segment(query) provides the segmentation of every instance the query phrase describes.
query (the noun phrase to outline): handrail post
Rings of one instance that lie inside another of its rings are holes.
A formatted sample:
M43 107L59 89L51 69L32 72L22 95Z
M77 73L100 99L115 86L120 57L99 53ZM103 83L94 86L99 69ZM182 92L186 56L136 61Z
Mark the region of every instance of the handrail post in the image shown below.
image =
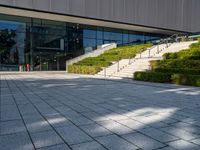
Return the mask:
M131 63L131 57L129 57L129 66Z
M68 62L66 60L66 72L68 72Z
M166 40L166 48L168 48L168 40Z
M157 46L157 52L159 55L159 43Z
M142 50L140 50L140 60L142 57Z
M104 67L104 78L106 78L106 67Z
M151 57L150 54L151 49L149 47L149 59Z
M118 59L117 66L117 72L119 72L119 61Z
M149 70L152 70L151 64L149 64Z

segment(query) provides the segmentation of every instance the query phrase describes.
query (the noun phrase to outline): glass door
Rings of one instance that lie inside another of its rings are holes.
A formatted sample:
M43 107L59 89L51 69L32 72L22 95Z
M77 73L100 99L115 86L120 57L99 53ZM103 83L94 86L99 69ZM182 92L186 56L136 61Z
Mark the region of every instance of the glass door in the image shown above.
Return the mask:
M60 70L61 67L59 66L61 65L59 59L59 57L54 54L48 53L41 53L41 52L38 54L39 53L35 54L34 55L34 71L55 71Z

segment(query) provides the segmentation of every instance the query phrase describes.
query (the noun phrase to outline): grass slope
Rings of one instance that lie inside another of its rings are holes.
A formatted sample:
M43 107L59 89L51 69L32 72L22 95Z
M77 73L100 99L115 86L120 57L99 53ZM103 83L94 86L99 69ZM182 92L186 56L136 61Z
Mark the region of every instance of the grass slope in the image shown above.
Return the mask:
M113 62L115 62L122 59L134 58L136 55L136 54L146 50L147 48L152 46L152 44L140 44L142 45L127 46L115 48L104 52L104 53L96 57L90 57L76 63L72 65L68 66L68 71L69 73L86 74L95 74L102 70L103 67L107 67L113 64Z

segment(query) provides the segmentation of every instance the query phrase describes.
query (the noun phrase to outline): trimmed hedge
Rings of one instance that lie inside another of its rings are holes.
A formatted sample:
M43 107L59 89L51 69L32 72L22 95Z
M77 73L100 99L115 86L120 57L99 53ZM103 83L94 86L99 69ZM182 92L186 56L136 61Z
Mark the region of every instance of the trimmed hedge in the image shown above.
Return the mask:
M178 54L176 53L166 53L162 56L164 60L169 59L177 59L178 58Z
M152 44L142 44L140 45L126 46L117 48L110 50L106 51L102 56L104 56L104 57L108 55L109 55L113 56L116 60L121 59L126 59L135 57L136 54L145 50L147 50L145 49L152 46Z
M93 66L106 67L112 64L112 63L103 59L96 59L92 57L90 57L85 59L81 61L78 61L80 62L73 64L76 65L89 66Z
M153 70L157 68L160 68L161 67L160 64L161 61L159 60L153 60L149 61L151 69Z
M163 59L165 60L166 59L187 59L198 60L200 59L200 43L199 46L199 47L197 47L189 49L183 50L179 52L173 53L167 53L163 55ZM194 43L194 44L198 44L199 43Z
M93 75L97 73L102 70L101 67L95 66L89 66L75 65L69 65L68 67L68 71L69 73L84 74L88 74Z
M166 59L188 59L199 60L200 58L200 39L198 39L198 43L195 43L191 44L189 49L183 50L178 52L172 53L167 53L163 55L163 58Z
M157 72L135 72L134 77L135 80L144 81L152 82L165 83L172 83L184 85L199 86L200 86L200 75L194 75L178 74L165 73Z
M178 74L173 74L171 78L173 83L178 84L185 85L200 86L200 75L192 75Z
M164 60L156 60L150 61L150 63L152 70L151 72L136 72L133 79L137 80L153 82L160 82L164 83L168 82L169 83L173 83L185 85L200 86L200 40L199 38L199 43L195 43L191 45L190 44L190 49L183 50L179 52L173 53L167 53L163 55Z
M135 57L137 53L143 51L147 48L152 46L152 44L144 44L140 45L127 46L116 48L106 51L102 54L100 56L94 57L90 57L76 63L70 66L68 66L68 71L69 73L88 74L95 74L102 70L102 67L107 67L111 65L114 61L117 61L122 59L131 58Z
M190 48L200 48L200 40L199 43L194 43L190 45Z
M158 60L150 61L150 65L153 70L157 68L163 68L167 69L170 68L174 68L181 69L179 68L192 69L200 69L200 61L198 60L191 60L185 59L187 60L175 59L170 59L166 60Z
M162 83L166 83L171 82L171 74L167 73L153 72L135 72L134 77L135 80L144 81L157 82Z
M170 73L172 74L172 73L187 74L196 75L200 75L200 69L192 69L178 68L157 68L152 71L156 72L167 73L165 72Z

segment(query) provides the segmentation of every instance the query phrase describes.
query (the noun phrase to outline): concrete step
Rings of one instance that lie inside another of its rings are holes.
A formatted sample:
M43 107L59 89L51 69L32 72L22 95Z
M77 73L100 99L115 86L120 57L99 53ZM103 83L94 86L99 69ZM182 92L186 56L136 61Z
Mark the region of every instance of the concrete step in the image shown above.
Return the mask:
M124 59L119 61L119 64L116 63L111 66L107 68L106 67L106 76L115 77L124 77L133 78L133 74L137 71L143 71L148 70L150 69L149 62L149 61L154 60L161 60L163 54L171 52L177 52L181 50L189 48L189 45L195 42L183 42L181 43L173 43L170 47L166 48L166 44L163 44L159 45L159 46L160 53L157 53L158 47L156 46L153 47L150 51L150 56L152 57L149 57L149 50L147 50L141 53L142 54L137 54L136 57L130 60L128 59ZM102 71L97 74L99 75L104 75L105 72L103 71ZM120 69L118 72L117 70L118 64ZM131 62L130 64L128 63Z

